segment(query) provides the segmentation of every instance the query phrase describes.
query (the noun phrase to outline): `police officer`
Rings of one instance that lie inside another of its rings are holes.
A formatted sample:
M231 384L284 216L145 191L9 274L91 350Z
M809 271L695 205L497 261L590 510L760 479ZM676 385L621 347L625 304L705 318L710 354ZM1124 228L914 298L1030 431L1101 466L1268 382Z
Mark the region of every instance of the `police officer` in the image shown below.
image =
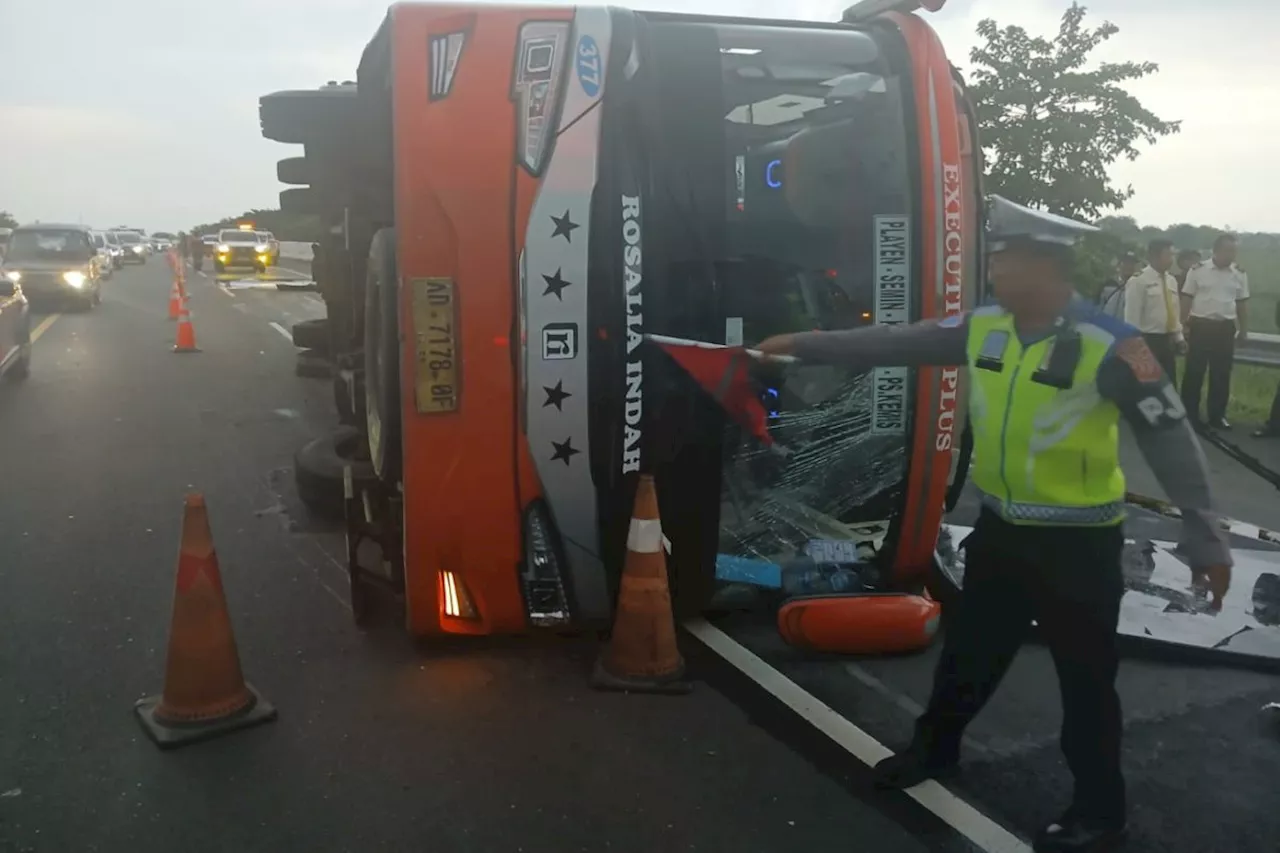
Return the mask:
M950 615L929 705L918 721L910 748L876 765L878 786L901 790L957 769L962 733L994 692L1035 620L1055 662L1063 699L1061 747L1075 779L1074 797L1065 814L1035 837L1036 851L1098 851L1119 843L1126 833L1126 794L1120 765L1122 716L1115 684L1118 662L1116 635L1123 584L1125 481L1119 462L1118 421L1122 415L1132 424L1143 453L1170 499L1184 513L1182 544L1198 586L1213 593L1212 607L1220 607L1230 579L1231 553L1212 507L1204 458L1178 396L1137 330L1075 296L1070 276L1074 241L1091 227L992 197L988 213L989 277L997 304L940 321L780 336L762 342L761 351L863 370L876 366L967 365L974 459L970 475L983 507L966 545L965 589Z

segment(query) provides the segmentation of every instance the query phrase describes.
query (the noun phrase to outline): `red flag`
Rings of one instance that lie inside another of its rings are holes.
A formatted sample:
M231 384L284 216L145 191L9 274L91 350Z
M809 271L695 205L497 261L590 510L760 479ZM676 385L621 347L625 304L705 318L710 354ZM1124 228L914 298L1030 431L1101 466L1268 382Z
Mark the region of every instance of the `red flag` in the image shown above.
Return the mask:
M743 347L706 347L665 342L658 342L658 346L679 365L709 394L723 407L731 418L764 444L771 446L774 442L767 429L767 414L752 385L749 373L749 366L752 360Z

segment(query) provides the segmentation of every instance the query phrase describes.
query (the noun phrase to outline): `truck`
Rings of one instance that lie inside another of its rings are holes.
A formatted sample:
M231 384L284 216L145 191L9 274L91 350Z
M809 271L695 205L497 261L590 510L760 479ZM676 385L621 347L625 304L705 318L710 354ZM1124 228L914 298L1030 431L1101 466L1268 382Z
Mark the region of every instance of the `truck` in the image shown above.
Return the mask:
M312 269L326 306L341 462L353 610L363 623L379 587L392 592L412 635L525 633L609 624L639 475L656 478L676 615L703 612L720 586L718 567L733 559L783 560L816 542L846 542L875 567L883 589L917 589L931 577L943 510L965 477L963 377L958 369L883 368L863 373L806 365L760 370L756 389L768 415L766 442L744 430L651 341L655 338L747 347L773 333L900 323L957 315L974 305L982 278L980 157L973 109L939 39L916 10L937 11L942 1L864 0L830 23L647 12L608 7L401 3L393 6L363 53L354 81L265 95L258 105L263 136L304 150L279 162L282 210L319 216L325 228Z

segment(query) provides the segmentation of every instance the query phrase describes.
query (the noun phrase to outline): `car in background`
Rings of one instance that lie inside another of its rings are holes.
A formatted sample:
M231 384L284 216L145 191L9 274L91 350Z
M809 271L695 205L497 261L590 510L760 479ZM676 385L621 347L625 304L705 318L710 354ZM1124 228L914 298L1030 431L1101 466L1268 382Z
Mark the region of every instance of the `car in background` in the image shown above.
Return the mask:
M0 273L0 376L11 381L24 380L29 374L31 352L31 333L29 304L21 285Z
M104 232L93 230L90 234L97 256L99 278L104 281L111 277L116 267L115 260L108 243Z
M280 252L280 244L272 232L266 231L258 231L257 234L260 244L267 247L268 262L270 266L275 266L279 264Z
M141 236L136 231L126 230L117 230L112 232L122 247L122 263L145 264L149 254L148 247L144 242Z
M14 228L7 254L0 268L0 276L20 290L30 302L71 303L87 311L101 301L98 255L89 229L81 225L40 223Z
M176 235L168 232L156 232L151 235L149 239L151 246L154 251L161 252L170 250L175 245Z
M260 241L259 236L256 232L242 229L224 229L218 233L218 241L215 247L214 262L215 270L219 272L238 267L251 267L257 272L264 272L270 264L269 247Z
M120 269L123 264L124 249L113 231L103 231L102 233L108 249L109 254L112 260L112 265L113 269Z

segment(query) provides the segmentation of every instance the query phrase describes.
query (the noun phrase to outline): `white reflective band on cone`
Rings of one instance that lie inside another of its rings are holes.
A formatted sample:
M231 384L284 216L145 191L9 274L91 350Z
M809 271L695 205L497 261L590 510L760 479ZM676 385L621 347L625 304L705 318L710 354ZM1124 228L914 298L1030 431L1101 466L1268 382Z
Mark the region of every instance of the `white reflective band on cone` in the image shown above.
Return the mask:
M645 520L632 518L627 543L628 550L635 553L658 553L664 550L669 554L671 549L670 542L663 533L660 520Z

